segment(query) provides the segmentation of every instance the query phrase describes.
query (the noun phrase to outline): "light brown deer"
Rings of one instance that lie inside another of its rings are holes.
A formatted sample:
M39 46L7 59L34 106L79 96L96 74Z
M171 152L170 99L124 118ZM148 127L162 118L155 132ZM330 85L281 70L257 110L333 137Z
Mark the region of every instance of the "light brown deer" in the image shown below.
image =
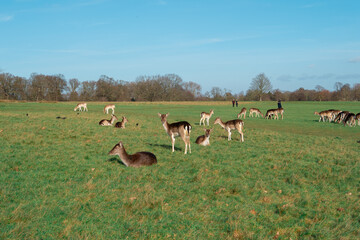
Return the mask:
M77 110L82 111L82 107L84 110L84 111L88 111L87 107L87 103L81 103L77 104L77 105L74 109L75 112Z
M240 140L242 142L244 142L244 138L243 131L244 122L243 121L239 119L233 120L228 121L224 123L218 116L215 120L214 124L218 124L228 132L228 141L232 140L231 139L231 130L235 130L236 129L239 133L241 137Z
M120 128L124 129L125 128L125 124L129 121L128 120L124 115L122 118L122 121L121 122L117 122L115 125L116 128Z
M105 106L103 112L104 110L104 115L106 111L106 114L108 114L110 109L112 110L112 114L114 114L115 105L113 104L109 104Z
M170 113L164 114L157 113L160 118L164 128L167 133L171 138L172 144L172 152L176 151L174 150L175 138L179 136L181 137L185 144L185 150L184 154L187 154L187 148L189 145L189 153L191 153L190 138L190 133L192 128L190 124L189 123L185 121L177 122L169 124L167 121L167 116L168 118L169 114Z
M121 141L117 144L116 144L108 154L111 155L118 155L123 163L128 167L134 167L149 166L157 163L157 159L155 155L153 153L149 152L138 152L134 154L130 155L127 153L124 147L122 142Z
M245 107L241 109L243 110L240 111L240 113L238 113L237 118L241 117L242 116L243 116L245 120L246 116L246 113L247 109Z
M259 109L255 108L250 108L249 113L249 118L251 116L252 118L254 113L255 113L255 117L259 117L260 114L263 118L264 116L260 111Z
M210 113L202 112L200 116L201 116L200 123L199 125L201 126L202 121L204 126L205 124L205 120L207 120L207 124L209 127L209 120L214 113L214 110L212 109L211 108Z
M209 142L210 136L210 132L211 134L212 129L204 129L205 131L205 135L202 135L197 138L195 142L195 143L203 146L207 146L210 145L210 140Z
M360 127L360 113L357 113L355 117L356 117L356 120L358 120L358 124Z
M325 122L326 117L327 118L329 119L329 123L332 117L332 112L327 110L325 111L321 111L320 113L315 111L314 114L315 115L321 116L320 117L319 122L321 121Z
M99 125L104 126L112 126L114 122L115 121L119 119L114 115L112 113L112 116L110 120L104 119L99 122Z

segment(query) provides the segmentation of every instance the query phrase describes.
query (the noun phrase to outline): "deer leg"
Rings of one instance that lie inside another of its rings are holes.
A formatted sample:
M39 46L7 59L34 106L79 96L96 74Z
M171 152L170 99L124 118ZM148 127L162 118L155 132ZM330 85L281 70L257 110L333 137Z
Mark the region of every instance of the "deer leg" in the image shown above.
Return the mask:
M228 141L232 140L231 139L231 132L232 131L228 130Z
M171 138L172 142L172 152L174 152L174 150L175 138L172 134Z
M209 118L207 118L207 124L209 127Z

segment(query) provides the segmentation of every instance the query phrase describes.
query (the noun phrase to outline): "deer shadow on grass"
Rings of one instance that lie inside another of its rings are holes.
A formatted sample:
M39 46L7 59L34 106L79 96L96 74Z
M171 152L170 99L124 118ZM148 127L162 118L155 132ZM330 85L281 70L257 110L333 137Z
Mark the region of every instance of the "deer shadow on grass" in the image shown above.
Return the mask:
M113 157L109 159L106 161L111 162L116 162L122 165L126 166L121 160L120 158Z
M161 147L167 149L172 150L172 145L159 144L155 144L149 143L147 144L153 147ZM176 151L181 150L182 150L181 148L174 146L174 148Z

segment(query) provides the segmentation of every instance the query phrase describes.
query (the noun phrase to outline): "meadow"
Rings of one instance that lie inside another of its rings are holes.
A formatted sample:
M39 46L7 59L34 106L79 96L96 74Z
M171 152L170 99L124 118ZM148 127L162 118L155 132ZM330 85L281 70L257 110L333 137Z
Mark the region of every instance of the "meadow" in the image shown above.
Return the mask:
M88 102L88 112L74 112L75 102L34 103L30 102L0 102L0 238L7 239L271 239L360 239L360 126L352 127L326 122L318 122L319 117L314 115L314 111L333 109L348 110L356 113L360 112L360 102L283 102L284 120L270 120L246 117L244 129L245 142L241 143L237 132L233 132L231 141L227 141L227 133L218 125L213 124L216 117L226 120L235 119L242 107L258 107L264 114L267 109L277 107L276 102L240 102L238 108L233 108L230 102L170 102L144 103L138 102L116 103L115 115L121 120L121 116L126 116L129 121L125 129L98 126L99 120L111 117L102 113L105 102ZM175 153L171 153L171 141L157 116L158 112L169 113L168 122L187 120L192 125L191 142L192 153L184 156L184 143L180 138L176 138ZM118 156L109 156L108 151L121 140L128 153L151 151L157 156L158 164L148 167L128 168L122 164ZM204 134L204 126L199 126L200 112L214 109L214 114L210 120L210 128L215 128L210 137L211 146L203 147L194 143L197 136ZM67 119L57 119L58 115Z

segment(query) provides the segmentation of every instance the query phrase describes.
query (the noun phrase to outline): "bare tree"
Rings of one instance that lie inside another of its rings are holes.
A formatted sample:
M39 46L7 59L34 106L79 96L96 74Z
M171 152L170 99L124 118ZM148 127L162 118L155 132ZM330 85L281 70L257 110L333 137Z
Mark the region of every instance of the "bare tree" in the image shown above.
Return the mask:
M264 94L268 93L272 90L272 86L270 80L266 77L264 73L262 73L253 78L253 79L251 83L249 91L250 90L252 90L257 97L258 97L259 101L262 101Z
M69 99L70 101L74 101L78 100L79 95L78 94L77 90L81 83L80 83L78 79L74 78L73 78L69 80L69 87L68 87L70 94Z

